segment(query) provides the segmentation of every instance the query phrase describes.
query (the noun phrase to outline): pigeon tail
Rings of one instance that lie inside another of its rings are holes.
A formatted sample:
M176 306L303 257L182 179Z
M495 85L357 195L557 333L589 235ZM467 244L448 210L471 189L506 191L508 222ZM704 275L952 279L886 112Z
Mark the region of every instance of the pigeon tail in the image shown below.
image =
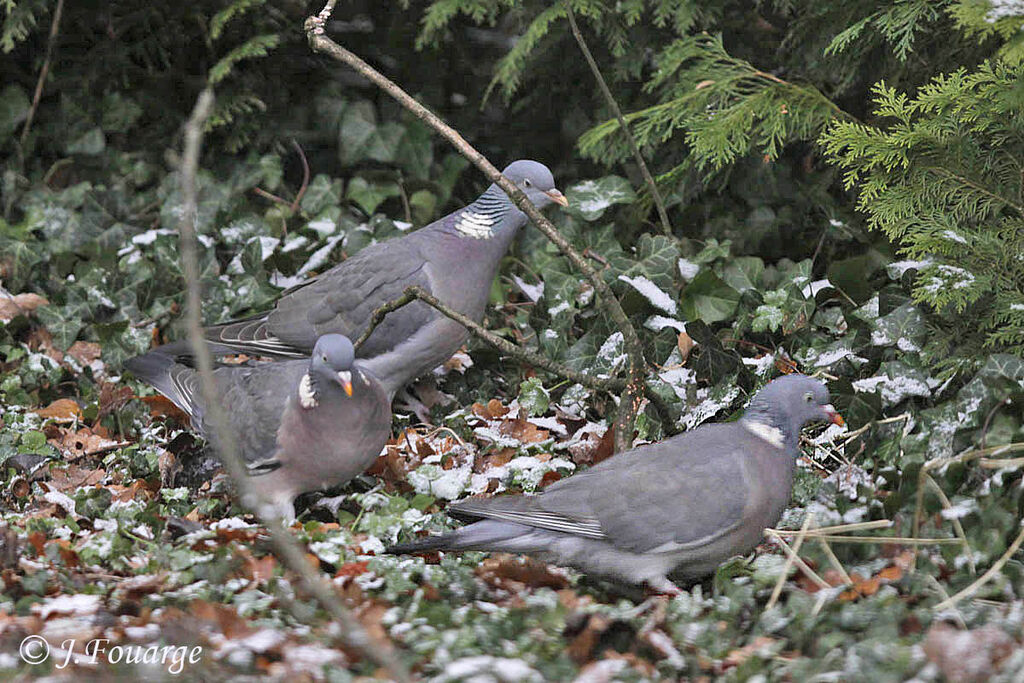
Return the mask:
M509 544L514 544L521 536L528 535L535 530L519 524L489 520L483 520L448 533L428 537L407 543L390 546L384 550L389 554L404 554L428 552L438 550L448 551L483 550L517 552L529 552L529 549L513 549Z
M141 380L149 384L171 401L195 421L199 412L193 400L192 391L183 383L192 371L176 363L174 356L156 350L125 360L124 367Z

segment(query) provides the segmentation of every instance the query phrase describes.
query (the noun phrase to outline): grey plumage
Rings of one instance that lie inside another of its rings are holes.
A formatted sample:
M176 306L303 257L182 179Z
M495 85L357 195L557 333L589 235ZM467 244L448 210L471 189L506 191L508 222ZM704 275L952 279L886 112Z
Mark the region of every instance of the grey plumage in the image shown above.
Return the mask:
M340 335L326 335L317 340L311 359L243 366L222 366L213 371L220 399L227 412L228 422L252 477L248 482L272 502L277 512L288 518L293 517L292 501L297 494L343 484L370 466L379 454L390 433L390 407L388 394L361 361L356 361L351 341ZM150 384L189 415L194 428L217 446L218 435L208 416L196 371L161 353L151 352L126 361L126 369Z
M743 418L734 423L706 425L656 444L638 447L561 481L535 496L508 496L467 500L448 508L451 515L472 523L453 532L388 548L390 554L434 550L485 550L532 554L550 562L572 566L589 573L629 583L644 583L663 593L677 590L667 577L671 574L693 579L711 572L726 558L749 551L760 542L764 529L776 524L790 498L800 429L807 422L818 420L842 421L829 403L825 385L803 375L791 375L774 380L757 393Z
M307 356L318 335L340 333L356 339L367 329L376 308L401 296L408 285L419 285L456 310L481 321L491 285L500 260L527 219L500 188L493 184L473 203L403 237L372 245L322 274L283 293L271 312L206 328L206 335L215 353L237 352L286 358ZM467 338L466 330L421 302L415 302L389 314L359 350L360 358L373 359L369 366L390 394L450 358ZM519 186L538 209L555 202L565 205L565 197L555 188L551 172L539 162L519 160L506 167L502 173ZM187 346L177 341L158 350L164 353L189 355Z

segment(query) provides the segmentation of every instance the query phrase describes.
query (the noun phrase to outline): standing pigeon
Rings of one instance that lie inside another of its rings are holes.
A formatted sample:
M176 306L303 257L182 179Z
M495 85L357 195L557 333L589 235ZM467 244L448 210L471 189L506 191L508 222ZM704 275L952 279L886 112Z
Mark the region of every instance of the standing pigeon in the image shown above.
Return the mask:
M213 371L226 416L251 475L250 484L272 503L277 514L288 520L294 518L293 499L300 493L344 484L370 466L380 453L390 433L390 403L378 380L355 357L352 342L342 335L328 334L317 339L311 359L258 364L254 366L222 366ZM163 354L151 352L126 361L126 368L162 393L189 416L195 429L217 445L217 433L206 413L197 372Z
M823 383L803 375L789 375L773 381L756 394L743 418L733 423L706 425L656 444L642 446L604 461L590 469L560 481L535 496L510 496L467 500L448 509L450 515L473 523L453 532L388 548L392 554L438 550L481 550L531 554L549 562L572 566L586 572L627 583L642 584L661 593L673 594L680 590L667 578L671 572L689 580L712 572L724 559L751 551L762 540L763 530L776 524L790 498L800 429L807 421L826 420L842 424Z
M328 333L340 333L356 339L368 328L375 309L401 296L407 286L418 285L449 306L477 321L481 320L498 264L527 218L498 186L492 184L475 202L408 235L366 247L351 258L284 293L270 312L253 317L208 327L205 334L215 353L241 353L286 358L307 356L318 336ZM415 302L389 314L358 351L361 358L373 358L371 368L390 394L449 359L467 339L466 329L421 302ZM505 168L503 174L521 189L538 209L556 203L566 207L567 199L556 189L550 169L536 161L517 160ZM187 345L177 341L156 350L163 353L188 355Z

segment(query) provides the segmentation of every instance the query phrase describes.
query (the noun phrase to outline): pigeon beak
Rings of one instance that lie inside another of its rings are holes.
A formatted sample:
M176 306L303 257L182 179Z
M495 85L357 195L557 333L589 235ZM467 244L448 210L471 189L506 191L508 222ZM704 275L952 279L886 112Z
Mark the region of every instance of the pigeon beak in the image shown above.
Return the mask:
M544 192L551 200L563 207L568 207L569 203L567 199L558 189L554 188Z
M341 371L337 373L339 382L347 396L351 397L353 394L353 386L351 378L351 371Z
M834 424L840 426L844 426L845 422L843 418L830 403L822 407L828 420Z

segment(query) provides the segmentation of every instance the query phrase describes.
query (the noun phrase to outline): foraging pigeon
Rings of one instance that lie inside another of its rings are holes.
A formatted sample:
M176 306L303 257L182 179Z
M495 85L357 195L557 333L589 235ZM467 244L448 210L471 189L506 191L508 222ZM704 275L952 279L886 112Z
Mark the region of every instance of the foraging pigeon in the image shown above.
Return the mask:
M672 594L679 591L667 577L671 572L689 580L712 572L724 559L751 551L762 540L763 530L776 524L790 498L800 429L807 421L828 420L841 424L823 383L803 375L789 375L773 381L756 394L743 418L733 423L706 425L656 444L641 446L556 483L536 496L509 496L467 500L448 509L451 516L474 522L456 531L388 548L394 554L440 550L478 550L524 553L611 579L645 585L658 592Z
M390 433L390 402L379 382L354 355L353 343L342 335L330 334L318 338L311 359L264 363L253 366L221 366L213 372L227 417L249 470L251 486L259 489L281 517L294 519L293 499L300 493L344 484L370 466L380 453ZM190 416L193 426L216 445L217 433L206 413L197 372L162 353L152 352L127 360L125 368L150 384Z
M474 203L408 235L366 247L351 258L283 293L272 311L250 318L207 327L206 335L216 353L243 353L286 358L307 356L318 335L340 332L356 340L368 327L375 309L401 296L406 287L417 284L454 309L477 321L481 320L498 264L527 218L497 185L491 185ZM414 302L388 315L358 351L361 358L374 358L370 367L391 395L407 383L443 363L455 353L468 336L464 328L421 302ZM568 205L564 195L555 188L550 170L536 161L518 160L505 168L503 174L523 190L538 209L553 203ZM157 349L165 353L188 355L187 345L177 342Z

